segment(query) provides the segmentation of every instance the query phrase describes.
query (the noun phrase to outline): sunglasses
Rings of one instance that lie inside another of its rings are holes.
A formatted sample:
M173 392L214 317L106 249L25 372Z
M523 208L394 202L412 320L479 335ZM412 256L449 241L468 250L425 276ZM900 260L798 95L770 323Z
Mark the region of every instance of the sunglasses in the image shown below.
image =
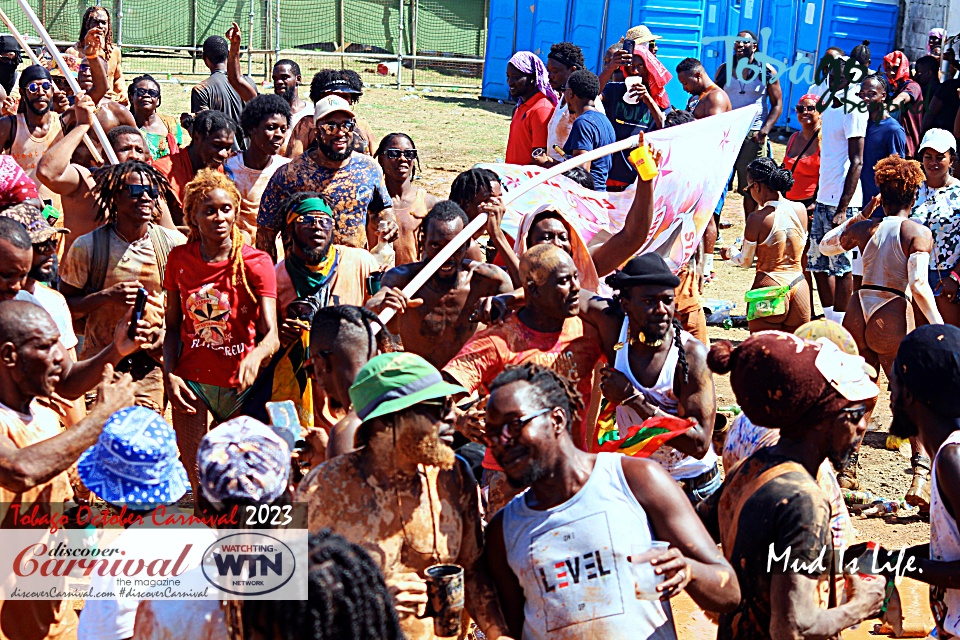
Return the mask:
M146 193L151 200L155 200L158 198L159 194L156 188L152 185L132 184L126 185L129 194L132 199L139 199Z
M80 63L78 66L78 71L81 72L85 72L90 70L91 68L89 64L85 63Z
M485 426L486 437L492 440L499 438L505 432L510 440L517 438L526 426L535 419L552 411L552 408L544 408L529 414L515 418L500 425L494 425L487 422Z
M815 106L796 106L796 111L798 114L807 113L811 113L817 110Z
M340 130L350 133L355 129L357 125L356 121L351 119L340 123L322 123L319 125L322 130L329 135L329 134L333 134Z
M415 160L418 156L418 152L416 149L402 150L394 148L385 149L385 154L388 159L396 160L402 157L408 160Z
M32 82L27 85L26 90L30 93L37 94L41 92L41 90L45 92L51 90L52 86L51 82L47 81L43 81L41 82Z
M739 39L735 40L736 45L737 44L752 44L756 42L755 40L748 38L744 38L746 39Z
M160 91L156 89L138 87L134 89L134 95L138 97L143 97L160 98Z
M334 221L329 215L312 215L308 214L299 216L296 220L297 225L310 226L318 225L325 230L331 230L334 226Z
M868 410L864 405L860 407L853 407L843 409L839 412L852 422L856 423L863 419Z

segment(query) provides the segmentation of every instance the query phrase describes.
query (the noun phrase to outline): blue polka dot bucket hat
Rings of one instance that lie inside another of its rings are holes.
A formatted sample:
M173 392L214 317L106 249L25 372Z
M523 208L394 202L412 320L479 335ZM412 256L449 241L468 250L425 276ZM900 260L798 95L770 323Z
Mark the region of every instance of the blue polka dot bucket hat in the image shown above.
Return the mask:
M185 468L179 460L175 434L172 428L161 415L147 408L136 406L122 409L114 413L106 422L97 443L82 454L78 462L79 475L84 484L99 497L112 504L123 505L136 510L147 510L174 503L184 495L190 486Z

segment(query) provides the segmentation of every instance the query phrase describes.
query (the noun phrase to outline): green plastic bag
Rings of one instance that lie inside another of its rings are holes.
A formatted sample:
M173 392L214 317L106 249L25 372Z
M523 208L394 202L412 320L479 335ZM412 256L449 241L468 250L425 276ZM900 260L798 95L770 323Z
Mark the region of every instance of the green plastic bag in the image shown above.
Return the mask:
M790 289L789 285L764 287L748 291L745 295L744 299L747 304L747 312L746 316L748 321L782 314L786 313L786 302Z

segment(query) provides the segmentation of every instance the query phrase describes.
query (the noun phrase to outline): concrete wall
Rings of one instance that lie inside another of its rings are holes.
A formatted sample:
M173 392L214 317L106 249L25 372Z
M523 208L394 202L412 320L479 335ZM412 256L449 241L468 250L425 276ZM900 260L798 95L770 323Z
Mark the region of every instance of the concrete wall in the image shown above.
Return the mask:
M905 51L909 59L913 61L926 54L926 45L929 29L947 27L950 34L954 34L960 31L960 0L901 0L901 7L902 25L900 33L900 45ZM888 52L872 51L874 61L878 60ZM944 16L947 17L948 24L944 25Z

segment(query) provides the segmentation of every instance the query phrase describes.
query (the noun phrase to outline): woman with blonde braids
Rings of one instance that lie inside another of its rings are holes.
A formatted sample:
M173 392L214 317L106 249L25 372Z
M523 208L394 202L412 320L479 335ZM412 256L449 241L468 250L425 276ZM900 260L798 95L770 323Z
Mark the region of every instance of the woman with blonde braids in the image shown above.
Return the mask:
M171 252L165 279L167 331L164 346L164 382L173 410L173 423L182 457L194 488L197 482L196 453L201 439L209 428L208 412L215 424L249 411L244 402L262 367L268 363L279 346L276 318L276 279L272 261L266 253L245 244L236 223L241 196L233 183L221 173L205 168L185 187L184 218L191 232L187 243Z
M918 323L943 324L927 277L934 243L931 231L917 222L909 220L918 190L925 179L920 163L892 155L877 162L874 168L879 195L873 198L860 215L823 238L819 248L824 255L835 255L858 247L862 253L864 273L862 286L851 299L843 325L852 335L862 356L873 366L881 366L889 379L892 365L901 341L917 325L913 308L918 308L927 319ZM911 438L913 480L905 498L909 504L923 508L929 507L930 492L929 483L930 461L917 438ZM870 217L877 207L882 207L883 217Z

